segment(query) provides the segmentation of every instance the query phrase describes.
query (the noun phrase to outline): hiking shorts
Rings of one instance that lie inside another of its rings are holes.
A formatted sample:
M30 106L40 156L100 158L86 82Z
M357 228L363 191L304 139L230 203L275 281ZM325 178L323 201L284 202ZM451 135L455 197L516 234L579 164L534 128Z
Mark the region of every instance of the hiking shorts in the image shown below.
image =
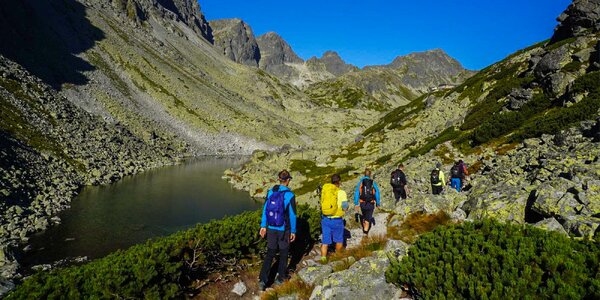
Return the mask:
M327 245L334 243L343 243L344 237L344 227L343 218L332 218L322 217L321 223L322 229L322 244Z
M288 230L284 231L281 231L273 229L268 228L267 231L266 238L267 236L267 248L269 249L273 249L277 250L286 249L289 247L290 241L290 233Z
M441 194L443 190L443 186L441 185L432 185L432 194L436 195Z
M394 197L396 201L397 202L400 198L405 199L407 198L406 189L403 187L399 188L395 188L393 189Z

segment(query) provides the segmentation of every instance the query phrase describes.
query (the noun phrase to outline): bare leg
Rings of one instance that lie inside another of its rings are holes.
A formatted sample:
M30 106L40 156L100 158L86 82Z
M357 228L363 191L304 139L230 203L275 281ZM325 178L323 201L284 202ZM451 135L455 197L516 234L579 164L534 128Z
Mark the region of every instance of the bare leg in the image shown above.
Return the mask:
M328 249L328 245L326 244L322 244L321 247L321 256L324 257L327 255Z

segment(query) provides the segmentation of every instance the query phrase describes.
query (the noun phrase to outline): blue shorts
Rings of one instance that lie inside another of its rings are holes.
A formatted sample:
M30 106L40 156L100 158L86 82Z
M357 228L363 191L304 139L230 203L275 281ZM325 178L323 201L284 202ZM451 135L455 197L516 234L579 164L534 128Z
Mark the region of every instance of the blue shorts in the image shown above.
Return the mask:
M342 218L332 218L322 217L321 223L322 229L322 244L328 245L334 243L343 243L344 233L344 224Z
M461 179L459 178L451 178L451 187L456 189L457 192L460 192L462 187L461 184Z

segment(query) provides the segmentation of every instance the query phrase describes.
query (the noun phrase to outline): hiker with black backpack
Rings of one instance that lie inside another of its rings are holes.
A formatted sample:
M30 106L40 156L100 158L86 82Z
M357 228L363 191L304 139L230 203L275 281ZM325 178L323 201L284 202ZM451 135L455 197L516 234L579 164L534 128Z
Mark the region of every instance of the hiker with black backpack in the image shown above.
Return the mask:
M405 199L407 198L407 181L406 176L404 172L404 164L399 164L397 169L391 173L390 184L392 187L396 205L400 198Z
M462 188L462 182L464 175L463 166L462 168L459 162L455 162L453 166L452 166L450 170L451 180L451 187L455 189L456 189L457 192L460 192Z
M330 244L335 243L335 249L337 253L343 249L344 237L344 221L343 216L348 208L347 195L345 191L341 189L340 190L341 178L339 174L334 174L331 178L331 183L328 183L323 186L321 192L321 211L322 215L321 222L322 234L321 257L321 261L326 264L327 260L327 255Z
M363 233L367 236L372 224L374 225L373 213L375 208L380 206L380 195L378 187L374 180L371 177L372 173L370 169L366 169L363 176L358 183L355 190L354 198L355 210L358 211L359 207L362 215L361 218L363 229Z
M269 273L272 266L272 262L278 251L279 253L278 274L274 284L279 284L287 279L287 268L289 248L290 243L294 241L296 237L296 208L295 195L288 187L289 183L292 178L287 170L282 170L278 175L279 184L275 186L268 191L262 213L260 233L261 238L267 238L267 251L259 277L259 289L264 290L269 279Z
M443 188L446 184L444 173L441 170L442 164L438 162L437 164L436 162L436 167L431 171L430 175L430 179L432 190L432 194L437 195L442 193L443 189Z

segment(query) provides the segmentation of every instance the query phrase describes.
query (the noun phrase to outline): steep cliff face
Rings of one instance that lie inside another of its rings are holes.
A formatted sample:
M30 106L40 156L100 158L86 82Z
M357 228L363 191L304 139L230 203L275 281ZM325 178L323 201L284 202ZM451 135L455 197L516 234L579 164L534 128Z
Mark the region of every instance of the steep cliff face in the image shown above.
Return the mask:
M239 19L223 19L221 20L215 20L210 22L214 39L214 44L218 49L222 49L224 55L234 61L243 64L255 67L258 67L261 56L258 45L251 28L246 23Z

